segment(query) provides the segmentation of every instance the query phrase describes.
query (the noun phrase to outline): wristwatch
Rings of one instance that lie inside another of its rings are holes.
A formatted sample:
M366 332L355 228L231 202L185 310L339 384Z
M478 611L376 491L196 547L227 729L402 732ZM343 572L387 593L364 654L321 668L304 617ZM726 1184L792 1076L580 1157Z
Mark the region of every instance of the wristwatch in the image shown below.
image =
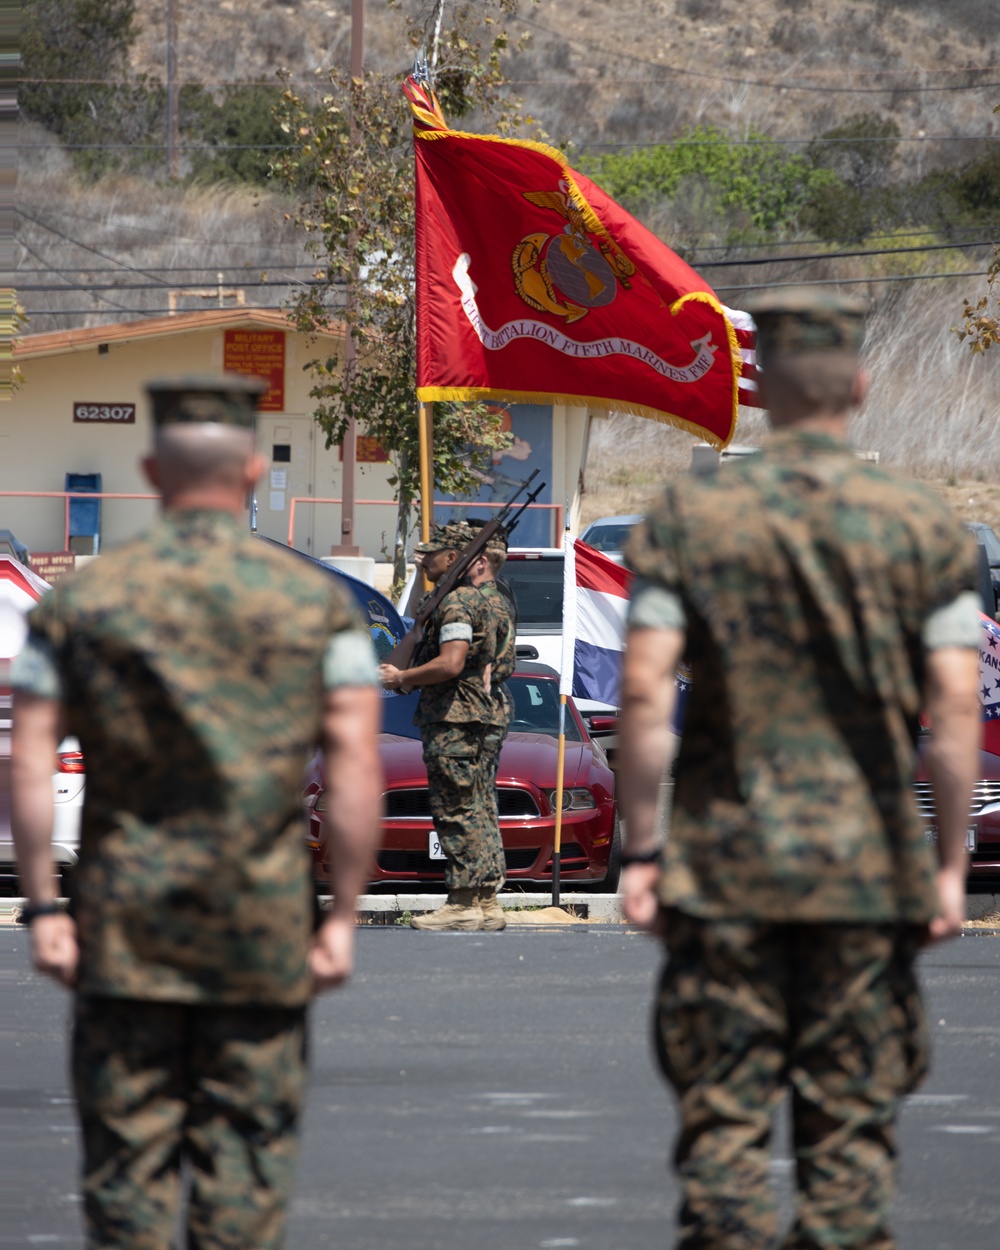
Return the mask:
M64 909L61 903L55 900L42 903L27 903L20 911L19 924L30 926L35 919L46 916L62 914Z
M644 851L632 853L622 852L620 856L620 867L625 868L633 865L644 864L662 864L662 848L656 847Z

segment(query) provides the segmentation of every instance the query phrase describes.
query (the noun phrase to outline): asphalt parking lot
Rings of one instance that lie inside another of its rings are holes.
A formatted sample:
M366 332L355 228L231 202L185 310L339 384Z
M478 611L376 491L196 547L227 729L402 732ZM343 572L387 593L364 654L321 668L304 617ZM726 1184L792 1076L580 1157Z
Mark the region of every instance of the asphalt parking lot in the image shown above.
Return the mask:
M313 1015L311 1080L299 1187L287 1244L295 1250L348 1245L354 1250L449 1250L468 1245L494 1250L579 1246L589 1250L658 1250L667 1244L676 1195L665 1168L675 1124L672 1102L653 1069L647 1044L648 1003L660 956L651 941L607 923L546 930L517 926L499 934L425 934L395 926L360 930L358 976L349 988L318 1003ZM1000 1153L1000 939L973 935L927 953L921 963L936 1040L932 1078L905 1110L901 1131L904 1164L896 1220L902 1250L996 1250L1000 1205L995 1179ZM76 1192L76 1130L65 1077L67 999L27 970L23 931L0 929L0 979L4 1002L0 1051L6 1146L3 1182L8 1213L0 1227L0 1247L82 1246ZM780 1124L772 1175L787 1212L790 1164Z

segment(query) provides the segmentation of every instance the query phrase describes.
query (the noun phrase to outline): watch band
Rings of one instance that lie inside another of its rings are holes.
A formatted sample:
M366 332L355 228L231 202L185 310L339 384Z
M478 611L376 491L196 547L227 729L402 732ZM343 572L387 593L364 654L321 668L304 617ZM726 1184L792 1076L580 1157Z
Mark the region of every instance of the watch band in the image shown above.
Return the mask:
M20 924L30 926L36 918L64 913L64 908L60 902L53 900L47 902L34 904L28 903L21 909L19 921Z
M662 848L656 847L648 850L634 853L622 852L620 856L620 864L622 868L640 864L662 864Z

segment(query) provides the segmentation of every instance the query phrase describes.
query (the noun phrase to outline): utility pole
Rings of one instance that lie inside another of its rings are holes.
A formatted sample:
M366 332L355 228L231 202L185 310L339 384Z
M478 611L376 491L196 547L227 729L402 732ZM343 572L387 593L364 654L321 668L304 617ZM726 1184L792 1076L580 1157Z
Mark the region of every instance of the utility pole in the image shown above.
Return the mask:
M355 486L357 451L357 434L356 421L353 417L348 420L342 445L342 496L340 544L333 548L333 555L356 556L362 554L356 542L355 517ZM352 96L359 90L364 70L364 0L352 0L352 25L350 74L351 78L350 92ZM356 358L356 346L351 330L351 315L354 303L353 282L358 276L354 274L348 286L346 304L346 327L344 357L345 374L349 377ZM352 97L350 130L351 147L355 150L360 140Z
M170 178L175 179L179 177L179 117L176 48L176 0L168 0L167 11L167 59L166 64L167 86L167 171Z

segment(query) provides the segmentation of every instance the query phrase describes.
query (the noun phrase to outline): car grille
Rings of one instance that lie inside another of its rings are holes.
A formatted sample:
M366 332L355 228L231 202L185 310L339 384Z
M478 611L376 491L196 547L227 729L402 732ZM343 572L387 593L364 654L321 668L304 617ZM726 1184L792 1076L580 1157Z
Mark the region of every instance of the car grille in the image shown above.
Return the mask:
M984 806L993 803L1000 803L1000 780L981 780L974 785L970 807L970 814L976 816ZM929 782L916 782L913 787L918 809L922 817L929 822L933 822L935 818L932 787Z
M382 871L394 873L416 873L443 876L444 868L444 861L439 859L432 860L426 852L402 850L381 850L377 857L377 864ZM505 849L506 870L529 869L536 862L540 848Z
M424 818L429 819L431 815L428 789L393 789L385 794L386 817L391 819ZM540 813L537 803L531 793L524 789L499 787L497 791L499 817L538 817Z

